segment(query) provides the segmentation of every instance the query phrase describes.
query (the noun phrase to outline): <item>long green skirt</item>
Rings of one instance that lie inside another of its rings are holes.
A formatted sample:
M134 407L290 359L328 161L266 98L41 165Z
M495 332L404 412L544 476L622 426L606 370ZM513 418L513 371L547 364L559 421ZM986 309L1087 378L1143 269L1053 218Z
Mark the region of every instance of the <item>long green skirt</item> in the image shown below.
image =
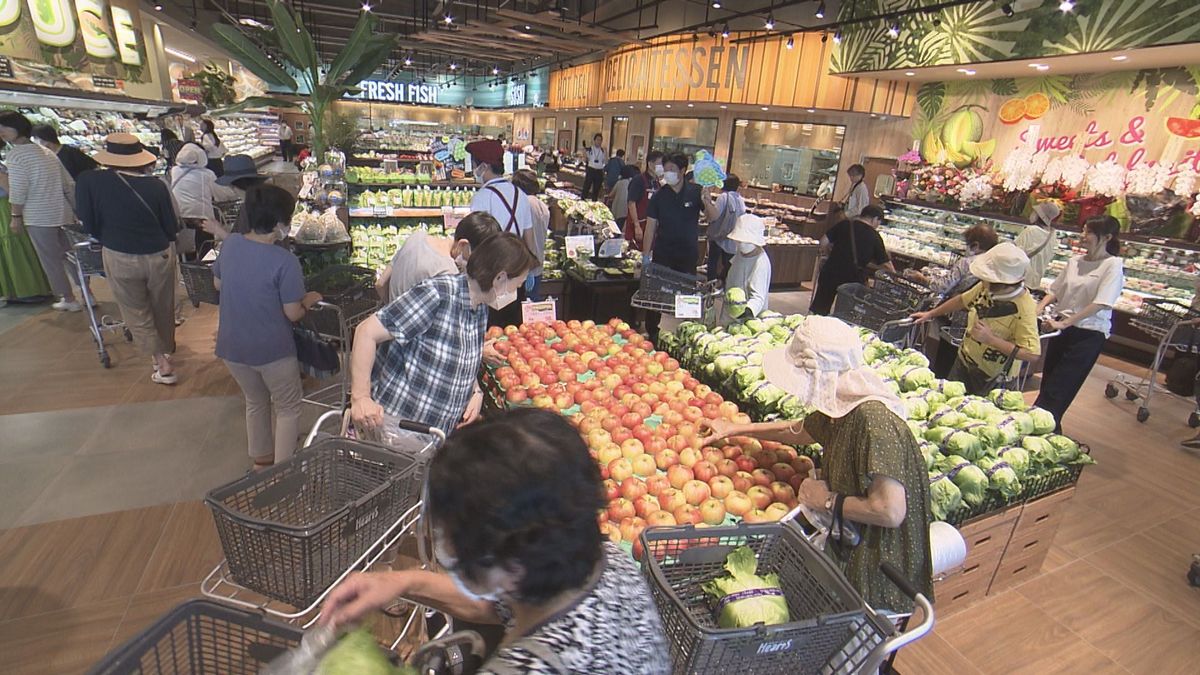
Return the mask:
M11 212L7 197L0 197L0 298L8 299L29 298L50 295L52 291L42 269L29 236L23 230L18 236L10 230Z

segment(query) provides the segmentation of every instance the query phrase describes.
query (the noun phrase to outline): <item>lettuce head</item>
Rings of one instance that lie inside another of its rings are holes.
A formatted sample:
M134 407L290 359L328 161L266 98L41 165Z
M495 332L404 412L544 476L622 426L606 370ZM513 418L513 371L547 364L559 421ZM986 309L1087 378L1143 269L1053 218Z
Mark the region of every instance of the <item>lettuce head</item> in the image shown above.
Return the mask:
M966 395L966 390L965 385L961 382L950 380L942 380L940 384L940 391L948 398L960 397Z
M1031 419L1032 425L1031 433L1041 435L1053 432L1056 426L1056 423L1052 414L1047 410L1037 407L1030 407L1027 412Z
M1008 446L997 451L997 457L1005 461L1014 471L1018 477L1023 477L1028 473L1030 466L1030 454L1023 446Z
M944 521L952 513L960 508L963 503L963 495L957 485L943 472L929 472L929 490L932 514L935 520Z
M1010 499L1019 495L1022 487L1017 474L1008 462L998 458L984 457L976 461L977 466L984 471L989 480L990 487L996 490L1003 496Z
M993 389L988 396L989 401L1000 409L1011 411L1026 410L1026 406L1023 395L1019 391L999 389Z
M978 467L959 455L950 455L941 459L935 466L937 470L945 473L961 491L964 502L971 506L976 506L982 503L986 497L986 492L989 486L988 476Z
M904 391L916 391L929 388L935 385L936 378L933 372L928 367L922 366L901 366L898 379Z
M943 439L942 448L947 455L958 455L970 461L976 460L984 455L983 445L979 438L966 431L957 430Z
M760 623L767 625L787 623L790 619L787 603L777 573L757 575L757 559L752 549L743 545L728 555L724 568L728 574L714 579L702 585L702 590L717 601L717 625L722 628L745 628ZM740 598L728 601L729 597Z

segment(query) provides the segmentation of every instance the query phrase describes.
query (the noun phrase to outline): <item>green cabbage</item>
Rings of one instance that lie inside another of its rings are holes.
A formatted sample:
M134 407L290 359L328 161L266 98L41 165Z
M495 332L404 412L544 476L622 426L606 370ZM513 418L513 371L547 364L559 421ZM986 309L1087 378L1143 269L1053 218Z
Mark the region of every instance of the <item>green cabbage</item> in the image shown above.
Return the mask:
M737 389L744 392L756 383L765 378L765 372L761 366L748 365L737 368L733 374L733 380Z
M787 342L792 337L792 331L782 324L777 324L770 327L768 331L775 342L782 343Z
M935 375L929 368L922 366L908 366L901 369L899 380L904 391L915 391L928 388L935 385L936 379Z
M747 357L741 354L734 354L726 353L716 357L713 363L715 367L715 373L723 380L733 373L740 366L747 365L748 361Z
M1034 461L1044 464L1051 464L1056 463L1057 457L1057 450L1045 438L1036 436L1026 436L1022 441L1022 447L1028 451Z
M745 628L761 623L767 625L787 623L790 619L787 602L780 584L778 574L772 573L760 576L756 574L758 561L752 549L742 545L728 555L724 567L729 575L716 578L702 585L702 590L717 600L717 625L722 628ZM743 593L748 591L759 591L763 594L722 603L727 596Z
M1018 446L1002 447L997 453L997 457L1008 463L1019 477L1023 477L1028 473L1030 465L1030 454L1024 447Z
M742 303L727 303L725 306L725 310L729 316L736 319L746 314L748 308L746 304ZM739 289L730 289L734 291Z
M976 465L983 470L988 479L991 487L1007 498L1015 498L1021 491L1021 484L1017 474L1013 468L1007 461L989 457L984 457L977 460Z
M865 363L869 365L874 365L882 360L889 352L883 348L882 343L873 342L863 346L863 358Z
M716 377L716 364L712 362L705 364L701 367L701 371L707 376L712 377Z
M416 672L405 666L397 667L392 665L383 649L379 646L370 630L361 627L346 634L322 657L315 671L315 675L406 675Z
M999 389L994 389L988 394L988 399L995 405L1003 410L1016 411L1022 411L1026 409L1026 406L1023 395L1019 391Z
M900 357L900 362L905 365L912 366L916 366L928 368L930 364L928 359L923 353L910 349L904 351Z
M915 439L919 440L923 440L926 428L921 423L908 419L907 424Z
M984 453L983 445L979 438L966 431L956 431L944 438L942 446L944 452L949 455L958 455L972 461L981 458Z
M971 434L980 439L984 446L985 451L1002 447L1007 444L1005 435L996 427L981 421L976 420L968 423L962 427L962 430Z
M1057 463L1064 464L1095 464L1094 460L1088 455L1081 452L1079 445L1074 441L1066 436L1055 434L1050 434L1043 438L1054 448Z
M808 415L810 411L796 396L788 394L778 402L777 409L778 413L782 418L792 420L802 419Z
M741 336L749 336L752 334L749 328L741 323L733 323L727 328L732 335Z
M1021 411L1012 411L1005 418L1012 421L1016 424L1021 436L1027 436L1034 433L1034 422L1032 416L1028 413Z
M767 330L767 328L763 321L755 318L756 319L750 319L745 322L746 327L754 334L756 335Z
M926 466L927 471L932 469L934 465L942 456L939 447L929 442L921 442L919 447Z
M935 520L943 521L952 513L960 508L963 502L963 495L958 486L943 472L929 472L929 490L932 514Z
M972 506L977 506L984 501L989 484L988 477L980 468L958 455L950 455L943 458L935 465L936 469L946 473L962 493L963 501Z
M1044 409L1037 407L1030 407L1027 412L1032 421L1032 428L1029 433L1041 435L1053 432L1056 427L1056 423L1052 414Z
M759 318L765 320L773 320L781 322L786 318L782 313L776 311L770 310L764 310Z
M924 435L924 439L941 447L945 439L957 430L949 427L939 427L935 426L928 429Z
M952 405L954 409L976 420L985 420L999 410L996 407L986 400L980 397L972 396L968 396L962 398Z
M799 314L792 314L784 317L783 321L784 325L793 330L801 325L805 319L805 315Z
M929 419L930 426L943 426L947 427L958 428L967 423L971 419L964 414L947 407L943 407L931 415Z
M951 398L963 396L966 394L966 390L965 385L961 382L949 380L942 380L940 384L940 390L947 398Z
M767 409L773 409L776 403L785 396L787 392L772 384L766 381L757 384L750 393L749 397L754 403Z
M927 418L929 414L929 404L924 398L918 395L905 395L902 399L907 411L909 420L923 420Z
M1011 445L1019 443L1024 434L1022 434L1018 422L1010 418L1005 417L1001 422L995 425L996 430L1000 433L1003 441L1002 445Z
M740 287L732 287L727 290L726 295L726 302L730 305L735 305L739 304L744 305L747 301L747 297L745 289Z

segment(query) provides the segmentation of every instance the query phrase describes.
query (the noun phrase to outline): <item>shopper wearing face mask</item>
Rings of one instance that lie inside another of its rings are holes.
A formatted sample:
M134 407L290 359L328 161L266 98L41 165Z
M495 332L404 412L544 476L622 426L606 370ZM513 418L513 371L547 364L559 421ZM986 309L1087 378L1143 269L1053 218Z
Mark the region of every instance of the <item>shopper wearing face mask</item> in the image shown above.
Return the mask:
M685 181L684 176L689 162L685 154L672 154L664 163L663 188L656 193L651 200L647 212L647 223L643 247L644 259L680 272L695 274L699 252L699 215L703 207L700 186ZM661 313L648 312L646 326L650 340L657 342Z
M461 422L470 423L478 417L483 396L476 383L482 356L489 309L500 310L516 302L518 290L537 261L522 241L513 234L498 234L487 241L468 259L465 274L441 274L417 284L356 327L351 360L351 416L356 428L371 430L381 428L385 415L435 426L448 433ZM377 347L387 345L380 360L376 361Z
M264 468L291 457L297 445L302 389L292 324L300 320L322 297L314 292L306 292L300 262L290 251L274 244L286 233L296 201L285 189L265 184L248 190L242 212L248 232L228 235L212 268L215 287L222 292L215 354L222 359L243 392L246 404L246 421L249 455L256 468Z
M481 186L472 199L470 206L471 211L485 211L491 214L499 224L502 232L515 235L525 242L529 251L533 253L537 251L537 239L534 229L534 221L527 195L504 176L503 145L497 140L483 140L470 143L465 147L474 164L473 174L476 180ZM519 304L498 313L493 313L489 320L492 325L518 324L522 321ZM519 300L524 300L526 296L523 286L519 291Z
M410 570L352 575L332 591L321 611L322 624L345 627L402 598L445 612L457 620L483 624L503 624L506 630L498 650L485 661L478 673L632 673L656 675L670 672L670 654L660 617L636 563L618 545L605 541L596 523L596 512L604 507L599 470L578 432L559 414L535 409L517 409L454 432L430 463L428 512L435 534L434 550L442 571Z
M726 280L726 289L742 288L746 299L744 304L736 308L727 300L724 309L724 323L735 319L756 317L768 309L768 305L772 268L770 260L764 249L766 242L764 221L754 214L743 214L737 221L727 238L736 248Z
M376 284L381 300L385 304L402 295L415 285L428 278L441 274L457 274L464 271L472 251L477 250L485 240L500 233L499 225L490 214L483 212L473 212L462 219L456 227L453 238L431 237L423 230L415 231L396 252L389 266L384 269Z
M650 199L658 188L660 179L665 172L663 165L663 152L653 149L648 155L645 171L632 177L628 186L626 205L626 238L633 242L641 250L644 239L646 220Z
M705 234L708 244L706 264L707 277L710 281L718 279L725 281L737 247L735 243L728 239L728 235L734 228L739 219L746 213L745 204L738 192L741 183L737 175L729 174L724 182L723 192L714 199L709 189L702 192L705 214L709 224Z

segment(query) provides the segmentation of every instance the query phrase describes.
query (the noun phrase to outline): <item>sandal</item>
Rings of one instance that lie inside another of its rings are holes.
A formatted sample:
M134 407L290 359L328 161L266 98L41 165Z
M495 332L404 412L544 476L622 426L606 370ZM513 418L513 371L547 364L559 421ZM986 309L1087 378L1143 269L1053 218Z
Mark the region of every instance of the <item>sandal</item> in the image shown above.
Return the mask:
M168 385L176 384L178 379L177 374L173 372L168 374L164 374L157 370L155 370L151 377L152 382L159 384Z
M1181 442L1181 446L1185 448L1191 449L1200 450L1200 436L1198 436Z

